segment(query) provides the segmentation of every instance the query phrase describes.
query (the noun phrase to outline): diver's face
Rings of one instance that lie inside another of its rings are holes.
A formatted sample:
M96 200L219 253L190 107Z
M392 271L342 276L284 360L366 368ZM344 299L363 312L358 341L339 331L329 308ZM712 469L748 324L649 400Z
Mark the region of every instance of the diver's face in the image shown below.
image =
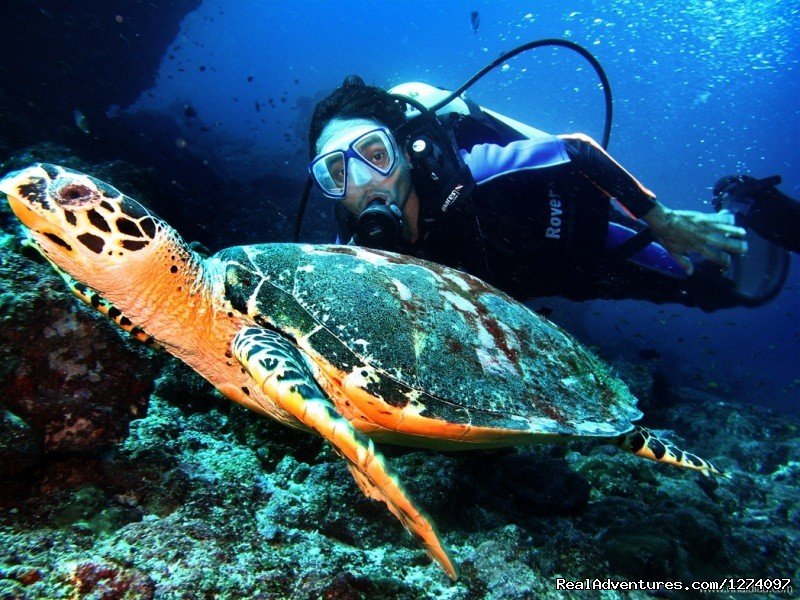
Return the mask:
M408 198L411 188L410 164L402 152L398 148L392 137L390 141L394 146L395 164L392 170L386 175L381 174L354 157L349 158L345 169L347 181L346 194L341 200L342 204L355 215L360 215L368 205L377 200L387 205L395 204L402 210ZM316 144L317 156L340 150L346 150L352 142L370 131L384 126L380 123L370 119L333 119L324 128Z

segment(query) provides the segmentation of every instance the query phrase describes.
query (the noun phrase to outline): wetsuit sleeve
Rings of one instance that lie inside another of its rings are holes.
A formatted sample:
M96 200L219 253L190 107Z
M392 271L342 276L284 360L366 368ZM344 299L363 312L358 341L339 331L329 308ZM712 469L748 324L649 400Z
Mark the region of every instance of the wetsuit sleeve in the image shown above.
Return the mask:
M562 164L569 163L570 159L566 151L564 142L555 136L543 133L536 138L515 141L503 146L492 144L477 144L469 151L461 150L461 157L469 168L475 182L479 186L499 177L522 171L544 169Z
M655 195L641 184L591 138L583 134L575 134L555 136L543 133L535 138L512 142L504 146L492 144L478 144L469 151L462 150L461 155L473 175L475 183L479 186L496 178L521 171L543 169L566 163L573 165L574 169L607 195L613 197L636 218L643 217L655 204Z
M562 141L566 152L571 162L578 170L582 174L604 192L613 197L637 218L643 217L656 203L656 196L644 186L618 163L598 144L591 138L583 134L570 134L568 135L559 135L558 139Z

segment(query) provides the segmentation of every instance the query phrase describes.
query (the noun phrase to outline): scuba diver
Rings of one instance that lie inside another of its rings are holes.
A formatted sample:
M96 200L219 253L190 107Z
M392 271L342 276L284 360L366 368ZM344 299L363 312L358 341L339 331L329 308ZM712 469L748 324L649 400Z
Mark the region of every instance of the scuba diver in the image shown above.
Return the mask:
M422 83L403 84L389 91L366 85L359 76L350 76L331 94L316 105L309 132L311 178L324 195L334 200L340 241L407 254L467 271L521 300L553 294L571 299L642 299L659 303L674 302L711 311L730 306L758 306L780 293L791 259L787 250L800 251L800 205L774 188L779 178L758 180L745 176L723 178L714 188L716 213L670 210L593 140L582 134L553 136L468 102L461 97Z

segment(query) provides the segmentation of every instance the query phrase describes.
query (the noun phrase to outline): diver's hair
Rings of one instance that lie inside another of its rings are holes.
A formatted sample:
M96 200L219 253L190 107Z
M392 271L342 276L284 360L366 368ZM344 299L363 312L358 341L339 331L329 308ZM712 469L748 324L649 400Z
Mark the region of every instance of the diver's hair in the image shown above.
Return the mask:
M366 85L363 79L357 75L351 75L346 77L342 85L334 90L331 94L316 105L312 118L309 133L309 140L310 160L316 156L316 143L326 125L335 118L356 118L375 119L392 132L405 122L405 116L404 109L400 102L392 98L388 92L380 88Z

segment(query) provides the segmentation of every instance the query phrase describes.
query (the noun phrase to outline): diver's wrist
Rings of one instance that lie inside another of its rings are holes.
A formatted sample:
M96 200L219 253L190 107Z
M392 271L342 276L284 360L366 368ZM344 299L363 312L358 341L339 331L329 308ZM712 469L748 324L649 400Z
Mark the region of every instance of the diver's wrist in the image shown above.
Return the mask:
M666 207L657 201L655 201L653 206L641 217L652 229L657 229L668 224L671 216L671 210Z

